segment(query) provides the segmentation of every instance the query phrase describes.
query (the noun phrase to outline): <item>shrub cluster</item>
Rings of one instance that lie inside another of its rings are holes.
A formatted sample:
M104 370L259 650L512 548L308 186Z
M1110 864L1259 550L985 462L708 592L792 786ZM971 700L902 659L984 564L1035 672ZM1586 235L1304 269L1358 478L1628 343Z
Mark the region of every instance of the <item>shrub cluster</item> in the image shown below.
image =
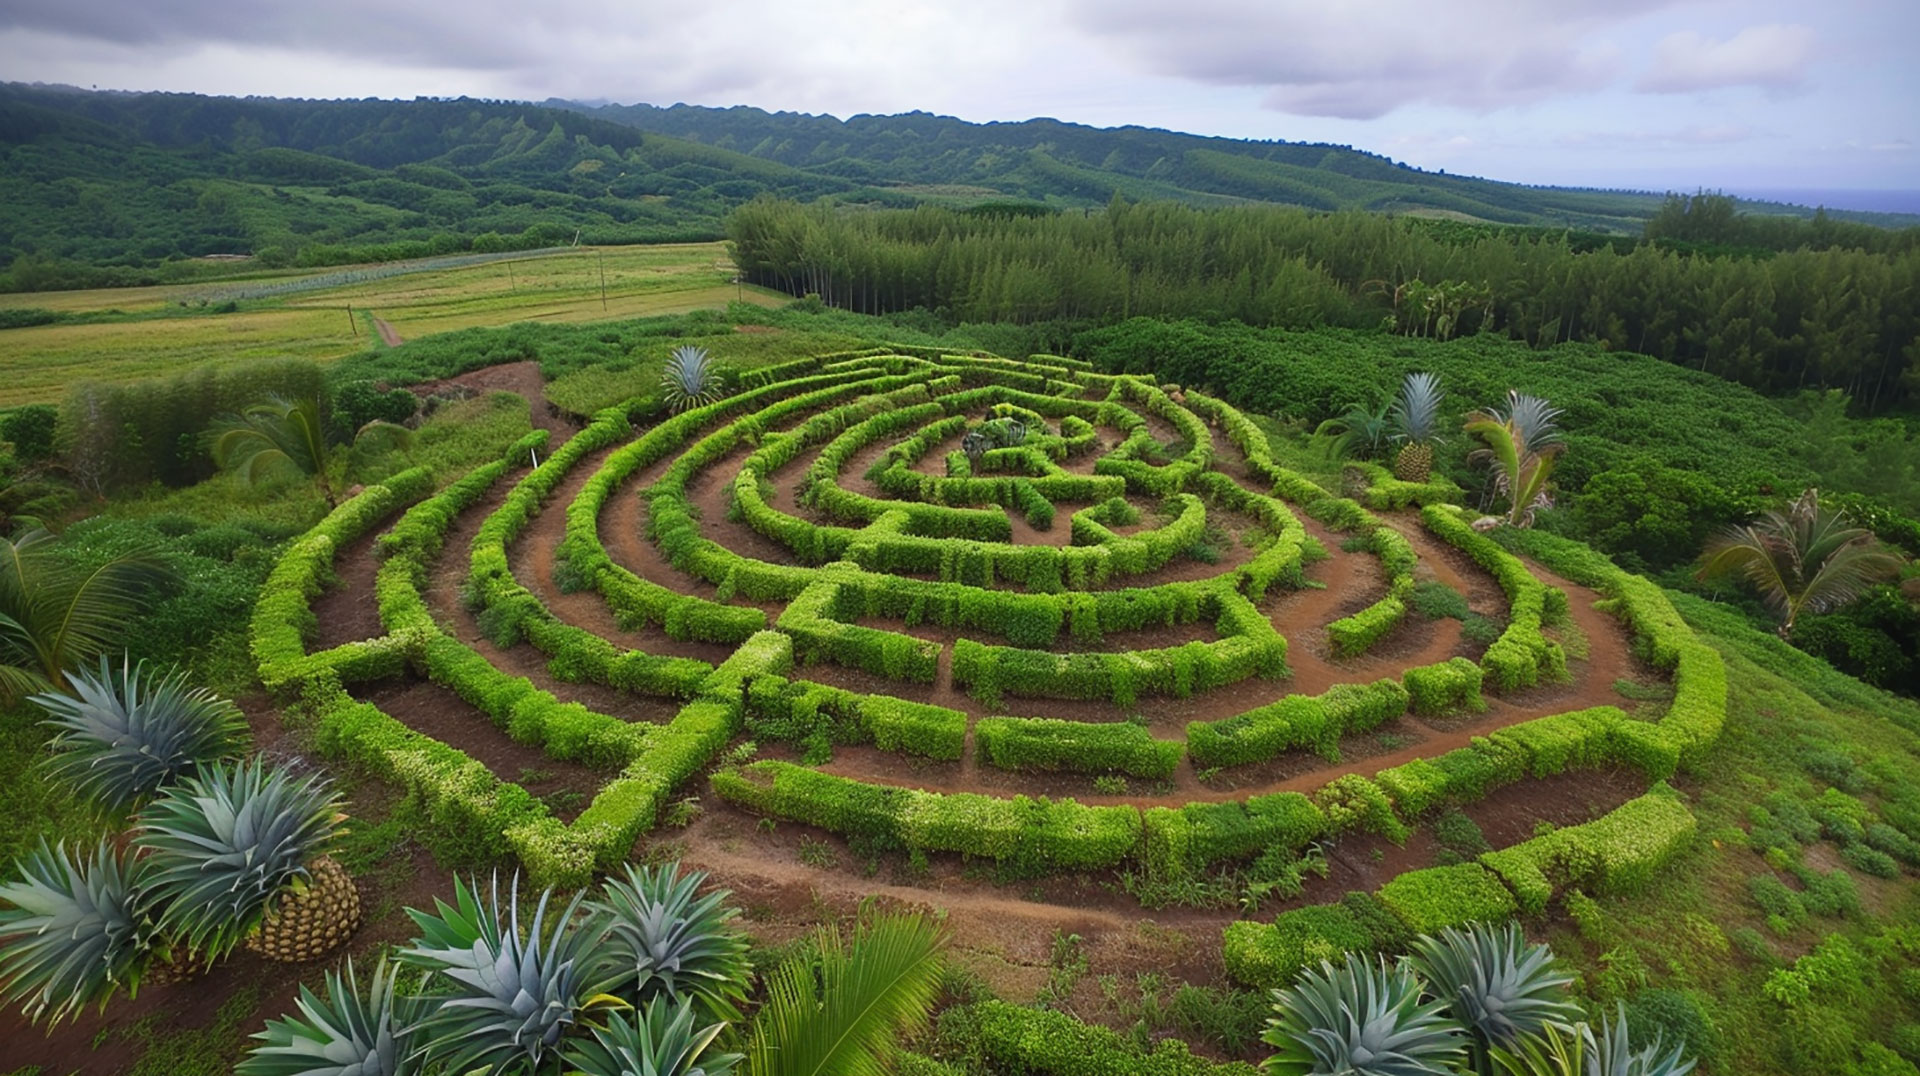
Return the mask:
M1496 874L1476 862L1406 871L1379 888L1377 899L1412 931L1422 934L1435 934L1446 927L1458 927L1474 921L1502 922L1519 910L1514 897Z
M846 623L834 618L833 611L840 601L840 586L829 579L822 579L793 599L778 620L778 628L794 638L803 660L809 663L824 659L896 680L919 683L933 683L941 645L904 634Z
M965 1025L968 1038L997 1072L1074 1076L1255 1076L1255 1066L1239 1062L1217 1062L1193 1056L1185 1042L1163 1038L1148 1051L1131 1044L1107 1027L1084 1023L1065 1013L1019 1006L996 1000L986 1000L948 1010L941 1018L942 1031Z
M1129 723L1095 723L1039 718L989 717L976 722L975 734L980 760L999 768L1011 770L1062 770L1086 773L1120 773L1148 779L1167 779L1178 765L1185 748L1177 741L1157 741L1145 727Z
M881 749L949 761L959 761L964 751L967 722L964 712L882 695L863 695L818 683L790 680L783 676L761 675L747 686L746 727L755 738L797 742L813 748L817 744L870 742Z
M1495 690L1507 692L1567 678L1565 654L1560 645L1545 638L1541 629L1546 621L1566 616L1566 593L1538 582L1518 558L1487 536L1479 533L1450 505L1431 504L1422 510L1422 522L1435 536L1468 554L1476 563L1493 575L1510 600L1509 626L1482 656L1481 665Z
M1214 722L1190 722L1186 728L1189 754L1201 766L1223 766L1268 760L1293 747L1311 747L1332 760L1338 757L1338 741L1342 735L1367 731L1406 712L1410 694L1397 680L1383 679L1371 684L1336 685L1320 696L1288 696L1272 703Z
M1140 841L1141 815L1132 807L1089 807L1073 801L1026 797L998 798L970 793L945 794L868 784L779 761L763 760L737 770L717 772L710 780L719 796L761 813L814 825L864 842L867 847L954 852L992 860L1020 875L1035 876L1057 871L1091 870L1117 866Z
M1207 592L1222 639L1154 650L1061 654L989 645L962 638L955 643L952 672L956 685L969 688L976 696L993 702L1004 695L1078 699L1109 699L1119 705L1130 706L1143 694L1184 697L1257 675L1270 678L1285 675L1286 642L1250 602L1236 592L1218 589Z
M1445 662L1408 669L1403 673L1403 683L1409 695L1411 708L1416 713L1428 716L1480 711L1486 709L1481 694L1483 675L1482 668L1464 657L1455 657Z
M1179 808L1154 807L1143 811L1143 845L1139 854L1144 868L1158 878L1179 878L1215 864L1240 859L1272 849L1297 850L1328 831L1328 819L1314 801L1299 793L1284 792L1248 798L1238 802L1195 802Z
M1527 912L1538 912L1555 891L1574 884L1603 892L1630 892L1644 887L1661 867L1691 842L1698 821L1676 794L1660 785L1652 791L1591 822L1557 830L1511 847L1481 855L1479 861L1505 880Z

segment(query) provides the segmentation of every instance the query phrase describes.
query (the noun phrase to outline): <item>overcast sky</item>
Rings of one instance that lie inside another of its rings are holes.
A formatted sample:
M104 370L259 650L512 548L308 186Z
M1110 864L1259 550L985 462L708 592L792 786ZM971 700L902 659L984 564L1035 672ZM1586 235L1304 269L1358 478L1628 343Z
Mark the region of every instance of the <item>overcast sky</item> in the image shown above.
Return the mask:
M0 78L116 88L318 97L482 96L736 105L845 115L926 110L982 122L1046 116L1102 126L1141 124L1206 134L1344 143L1424 166L1523 182L1652 188L1920 188L1920 0L1191 0L979 0L934 4L902 0L740 0L708 4L643 0L449 0L436 4L370 0L9 0L0 10Z

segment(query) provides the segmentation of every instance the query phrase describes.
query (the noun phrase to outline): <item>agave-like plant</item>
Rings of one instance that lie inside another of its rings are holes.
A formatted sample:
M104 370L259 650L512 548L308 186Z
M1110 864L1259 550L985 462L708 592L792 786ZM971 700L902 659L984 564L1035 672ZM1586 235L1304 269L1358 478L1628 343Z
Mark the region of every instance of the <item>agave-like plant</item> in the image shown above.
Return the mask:
M1395 476L1404 481L1424 483L1430 480L1435 446L1444 440L1438 434L1439 407L1444 397L1437 375L1429 372L1407 373L1391 411L1392 438L1402 446L1395 460Z
M233 766L211 765L167 788L138 816L135 845L151 855L152 871L144 892L145 905L154 911L159 928L171 939L210 956L222 956L259 927L276 901L312 876L312 863L325 852L337 833L340 802L318 774L298 775L255 759Z
M711 361L707 349L691 345L682 345L672 350L662 373L661 394L670 412L676 413L713 402L719 397L719 370Z
M1436 936L1422 936L1414 941L1414 968L1426 978L1430 989L1446 1003L1449 1014L1474 1033L1474 1070L1488 1073L1487 1050L1493 1047L1508 1047L1524 1036L1540 1033L1545 1027L1569 1028L1584 1015L1566 992L1573 978L1557 967L1550 947L1527 944L1517 924L1511 922L1499 927L1476 923L1464 931L1448 928Z
M1322 441L1329 456L1336 459L1349 458L1373 459L1382 455L1390 441L1392 428L1388 405L1384 404L1370 410L1364 405L1354 404L1344 413L1321 423L1314 432L1315 438Z
M237 755L244 745L246 724L237 706L205 689L189 687L183 670L156 677L145 666L124 655L118 665L102 656L97 673L78 671L67 674L71 693L43 693L30 699L51 715L47 723L53 726L51 772L111 811L142 800L205 763Z
M605 884L604 899L587 904L601 939L597 946L595 975L607 989L637 1005L659 997L698 1002L708 1015L723 1020L739 1020L738 1002L745 999L745 982L749 969L746 942L728 925L738 911L723 905L728 891L716 891L701 897L696 894L706 875L701 872L681 873L677 863L656 868L627 866L624 880L611 879Z
M482 903L477 887L456 878L454 906L436 898L436 913L407 909L421 933L399 959L426 970L451 993L434 997L419 1020L408 1026L407 1034L419 1036L412 1055L449 1073L465 1073L483 1066L496 1073L533 1072L559 1051L564 1040L592 1009L621 1004L590 978L596 934L571 927L583 898L577 895L556 915L548 917L553 890L542 891L529 931L520 929L517 884L510 884L504 908L497 875L492 881L487 902Z
M591 1027L592 1038L571 1043L566 1049L566 1060L584 1076L726 1076L743 1057L736 1053L702 1056L726 1025L718 1022L698 1029L693 1026L694 1008L690 998L674 1004L656 998L640 1009L640 1018L630 1024L619 1011L610 1014L605 1027Z
M1732 527L1708 544L1699 576L1705 578L1739 572L1755 585L1763 600L1781 617L1780 636L1790 636L1800 614L1822 612L1850 602L1875 583L1896 576L1904 561L1876 540L1871 530L1853 525L1843 514L1820 506L1817 489L1808 489L1784 511L1770 511L1754 522Z
M750 1076L883 1076L898 1032L924 1022L938 992L944 937L935 924L919 914L876 914L859 923L849 946L834 929L825 929L818 935L817 954L790 959L774 970L767 980L766 1002L757 1013L747 1055Z
M1635 1050L1630 1044L1623 1006L1612 1023L1603 1022L1598 1030L1585 1021L1568 1028L1548 1024L1539 1033L1519 1039L1509 1048L1495 1048L1490 1055L1496 1071L1507 1076L1686 1076L1695 1068L1695 1060L1686 1057L1683 1046L1665 1047L1658 1033L1650 1044Z
M1489 458L1497 466L1494 488L1510 498L1508 523L1515 526L1530 525L1534 512L1545 500L1548 481L1565 447L1556 418L1563 412L1537 397L1509 390L1507 409L1476 410L1465 417L1464 431L1480 438L1485 446L1470 454L1470 463Z
M1342 968L1323 961L1320 969L1305 971L1290 989L1274 991L1273 1013L1261 1039L1278 1050L1262 1065L1268 1072L1290 1076L1349 1074L1356 1076L1451 1076L1466 1050L1459 1023L1444 1014L1444 1001L1423 999L1423 985L1404 961L1389 966L1383 957L1369 960L1348 952Z
M297 1001L298 1015L267 1020L266 1028L252 1036L262 1042L235 1066L238 1076L409 1076L420 1071L406 1045L403 1011L409 1001L396 990L399 969L382 958L363 992L350 959L343 976L330 970L325 977L326 997L322 999L302 984Z
M45 842L17 862L18 879L0 885L0 997L21 1005L30 1021L48 1020L51 1025L79 1014L88 1004L105 1003L120 987L135 992L152 948L150 926L139 908L139 895L148 875L145 862L103 843L87 861L72 857L63 845L51 848Z

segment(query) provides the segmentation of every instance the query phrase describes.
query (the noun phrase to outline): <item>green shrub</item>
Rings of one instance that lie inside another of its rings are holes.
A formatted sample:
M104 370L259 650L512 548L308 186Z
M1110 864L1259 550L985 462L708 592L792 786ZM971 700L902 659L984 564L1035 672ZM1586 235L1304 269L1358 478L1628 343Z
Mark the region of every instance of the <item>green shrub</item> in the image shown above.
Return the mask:
M1501 923L1515 914L1517 907L1514 898L1497 876L1478 863L1467 863L1454 866L1429 868L1403 873L1377 890L1377 899L1413 932L1429 934L1474 922Z
M1404 843L1409 833L1407 827L1395 814L1392 803L1385 791L1374 782L1358 774L1348 774L1336 778L1321 788L1313 797L1314 804L1325 816L1327 832L1335 833L1354 828L1364 829L1385 837L1397 844Z
M1445 662L1406 670L1402 678L1414 713L1430 716L1440 716L1464 712L1479 712L1486 708L1481 696L1482 670L1466 658L1456 657Z
M1695 992L1664 988L1642 990L1627 1003L1625 1014L1630 1041L1636 1049L1646 1049L1657 1039L1668 1047L1680 1044L1688 1056L1705 1065L1715 1065L1720 1055L1720 1034L1700 995Z
M965 1025L970 1033L965 1036L994 1072L1039 1076L1257 1076L1254 1066L1240 1062L1216 1062L1192 1056L1186 1043L1166 1038L1146 1051L1129 1043L1107 1027L1084 1023L1064 1013L1017 1006L997 1000L986 1000L942 1014L942 1036L957 1036L957 1029Z
M1318 966L1322 961L1338 962L1346 952L1372 952L1378 944L1372 932L1343 904L1309 905L1280 913L1271 925L1242 919L1228 924L1223 934L1223 957L1227 973L1234 980L1250 986L1266 989L1288 986L1302 969Z
M994 717L980 720L975 726L975 738L983 760L999 768L1012 770L1033 769L1096 773L1118 772L1149 779L1162 779L1171 775L1185 751L1179 742L1155 740L1146 728L1129 723L1092 723L1049 719Z

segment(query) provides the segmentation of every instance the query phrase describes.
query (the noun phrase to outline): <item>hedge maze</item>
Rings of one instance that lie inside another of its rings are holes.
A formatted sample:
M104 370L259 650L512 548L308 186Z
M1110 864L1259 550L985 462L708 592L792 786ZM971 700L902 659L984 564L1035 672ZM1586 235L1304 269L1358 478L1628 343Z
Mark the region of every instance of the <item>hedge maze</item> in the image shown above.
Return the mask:
M1018 877L1119 870L1170 881L1262 857L1291 856L1352 831L1401 842L1441 810L1574 769L1630 769L1648 789L1606 815L1454 864L1404 872L1372 891L1231 923L1223 935L1228 973L1251 985L1283 983L1301 965L1347 949L1390 949L1407 933L1537 911L1567 887L1632 888L1693 835L1694 817L1665 782L1710 749L1726 712L1725 670L1653 586L1576 547L1549 556L1546 570L1603 594L1607 625L1674 684L1664 712L1589 703L1620 671L1572 665L1569 593L1472 524L1451 484L1412 485L1361 468L1352 498L1332 493L1279 464L1258 424L1218 399L1044 355L1025 361L889 348L820 357L753 372L737 394L636 430L626 408L605 410L562 444L537 435L467 475L403 474L354 497L288 550L256 610L252 643L263 681L308 722L320 746L404 788L436 846L468 859L517 859L538 883L578 884L624 860L674 801L693 794L840 835L867 853L960 853ZM330 584L335 551L374 533L380 636L317 650L310 602ZM1436 628L1411 610L1416 582L1441 570L1479 586L1505 625L1491 644L1434 644ZM474 756L488 735L598 775L598 791L576 811L542 800ZM430 736L365 700L364 684L425 678L462 702L474 738ZM498 668L488 647L537 649L548 674L539 681ZM664 700L643 708L585 705L573 685L597 685L593 698ZM1387 727L1413 744L1348 758ZM435 570L458 568L458 596L435 593ZM463 519L474 537L463 549L446 540Z

